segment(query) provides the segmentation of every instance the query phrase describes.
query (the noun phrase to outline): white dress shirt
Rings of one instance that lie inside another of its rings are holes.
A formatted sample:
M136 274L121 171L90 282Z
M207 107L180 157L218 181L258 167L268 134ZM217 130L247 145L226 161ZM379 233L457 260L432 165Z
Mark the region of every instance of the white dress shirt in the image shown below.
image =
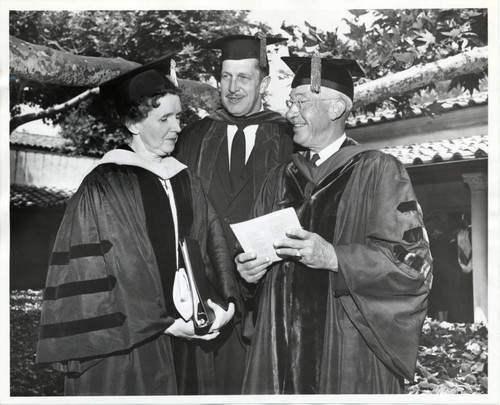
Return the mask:
M179 268L179 251L178 247L179 243L178 220L177 211L173 189L171 183L169 179L166 180L160 179L164 189L168 197L171 210L174 227L175 242L176 252L176 260L177 268Z
M346 134L344 133L341 137L317 153L319 155L319 159L316 162L316 166L319 166L335 153L339 150L342 144L345 140L346 138ZM315 154L311 152L311 157Z
M244 128L243 131L245 135L245 164L246 164L255 144L256 134L259 124L249 125ZM237 125L228 125L227 130L228 153L229 165L230 167L231 158L231 154L232 142L235 135L237 131Z
M256 134L259 124L249 125L244 128L243 131L245 135L245 164L246 164L255 144ZM229 165L229 169L230 171L231 154L232 142L237 131L237 125L228 125L227 128L228 155ZM259 111L260 112L264 111L264 106L262 105Z

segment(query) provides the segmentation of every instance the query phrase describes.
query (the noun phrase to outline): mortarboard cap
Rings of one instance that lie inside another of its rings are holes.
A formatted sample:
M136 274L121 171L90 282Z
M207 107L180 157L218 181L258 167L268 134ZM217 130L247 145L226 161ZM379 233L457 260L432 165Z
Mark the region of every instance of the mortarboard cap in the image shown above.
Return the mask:
M101 100L114 99L119 115L122 115L126 113L132 104L144 97L153 96L157 91L167 89L173 89L177 87L177 81L175 73L175 62L170 56L166 56L138 67L117 76L99 85ZM170 79L166 76L170 74Z
M353 77L363 77L364 73L357 61L349 59L344 59L322 58L316 55L312 57L282 57L281 59L288 65L295 75L291 87L294 88L301 85L310 84L312 91L318 93L321 86L334 89L344 94L353 99L354 92Z
M267 67L267 53L266 46L285 41L287 40L287 38L279 37L268 37L261 33L259 33L253 36L249 35L233 35L220 38L205 45L204 47L208 49L221 49L222 53L221 60L223 61L228 59L237 60L254 58L259 60L259 66L264 68Z

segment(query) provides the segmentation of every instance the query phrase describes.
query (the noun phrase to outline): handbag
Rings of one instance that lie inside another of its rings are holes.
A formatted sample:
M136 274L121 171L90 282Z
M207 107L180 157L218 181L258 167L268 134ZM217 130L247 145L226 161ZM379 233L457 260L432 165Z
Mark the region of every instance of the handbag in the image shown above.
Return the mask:
M179 245L184 266L179 268L176 273L174 281L173 294L174 303L181 317L186 321L193 320L195 333L199 335L206 334L209 330L215 319L215 314L211 307L208 306L207 301L210 297L214 301L213 297L215 293L205 272L205 266L198 241L192 238L184 237L179 241Z

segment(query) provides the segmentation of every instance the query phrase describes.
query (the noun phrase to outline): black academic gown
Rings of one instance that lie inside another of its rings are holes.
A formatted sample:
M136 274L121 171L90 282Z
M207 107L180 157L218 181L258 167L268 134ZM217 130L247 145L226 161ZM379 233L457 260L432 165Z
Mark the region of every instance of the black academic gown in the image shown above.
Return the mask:
M37 351L37 363L52 363L55 368L66 373L66 395L137 395L214 394L213 356L195 341L189 342L163 334L178 316L172 301L172 288L175 271L175 242L168 199L156 175L140 167L114 164L101 164L89 174L69 203L59 230L50 263L41 315L41 327ZM178 209L180 234L198 239L204 255L207 275L220 295L219 304L225 308L238 297L232 262L219 220L205 196L198 178L188 170L184 170L171 179Z
M199 121L183 130L175 149L176 157L199 175L204 189L208 194L223 225L226 237L234 256L236 252L236 239L229 225L248 219L253 201L267 174L274 167L289 160L293 150L292 129L290 123L278 113L268 110L256 114L248 118L233 118L225 110L219 110L214 114ZM247 341L242 336L252 332L241 331L240 318L250 319L243 314L236 314L235 321L237 331L230 333L226 329L216 343L216 370L219 394L240 394L244 370ZM255 144L238 185L232 190L230 186L227 141L227 125L242 121L248 125L259 124L256 134Z
M334 245L339 264L339 272L310 269L292 260L285 260L272 265L258 287L259 300L257 322L249 353L243 388L244 394L367 394L398 393L402 391L404 378L413 379L420 332L425 316L431 280L431 260L420 211L407 174L403 166L391 156L375 151L366 151L360 146L347 146L353 143L348 139L341 150L317 168L310 168L302 157L294 154L293 163L283 165L271 172L254 206L254 216L293 206L304 229L320 234Z
M248 122L248 125L259 124L256 134L255 144L240 181L234 190L230 189L227 141L227 125L239 122L222 109L214 114L199 121L184 129L181 134L174 153L178 159L199 175L204 189L209 196L223 224L230 248L235 252L235 244L236 240L230 227L230 223L235 223L248 219L253 201L269 171L274 167L290 160L293 150L293 136L290 123L278 113L268 110L256 114L246 121L240 117L241 122Z

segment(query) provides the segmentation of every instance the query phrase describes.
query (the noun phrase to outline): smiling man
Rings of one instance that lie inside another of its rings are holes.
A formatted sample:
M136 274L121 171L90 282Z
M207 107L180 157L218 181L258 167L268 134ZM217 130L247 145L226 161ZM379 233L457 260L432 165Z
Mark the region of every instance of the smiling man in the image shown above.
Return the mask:
M224 108L184 129L176 147L176 156L198 174L223 224L226 236L234 254L236 240L229 224L247 220L255 197L269 170L281 163L289 161L293 148L291 124L279 114L264 108L262 98L270 82L266 46L284 41L284 38L274 38L262 36L233 35L219 39L207 45L208 49L220 49L222 53L222 63L220 77L220 88L221 100ZM217 389L219 394L240 394L246 354L246 345L241 330L243 314L236 314L234 322L234 329L223 332L216 342L216 365Z
M314 58L283 58L296 73L292 83L287 115L294 128L294 141L308 151L292 155L292 161L271 171L254 205L253 217L289 207L295 208L302 228L289 230L283 239L274 241L276 252L283 260L275 263L253 252L240 253L236 259L238 271L247 282L258 286L259 295L255 331L249 351L243 387L243 394L386 394L403 392L404 379L413 380L420 332L426 313L428 295L432 278L430 252L420 209L404 166L393 157L357 144L345 135L345 122L351 110L354 92L352 75L362 75L356 61Z

